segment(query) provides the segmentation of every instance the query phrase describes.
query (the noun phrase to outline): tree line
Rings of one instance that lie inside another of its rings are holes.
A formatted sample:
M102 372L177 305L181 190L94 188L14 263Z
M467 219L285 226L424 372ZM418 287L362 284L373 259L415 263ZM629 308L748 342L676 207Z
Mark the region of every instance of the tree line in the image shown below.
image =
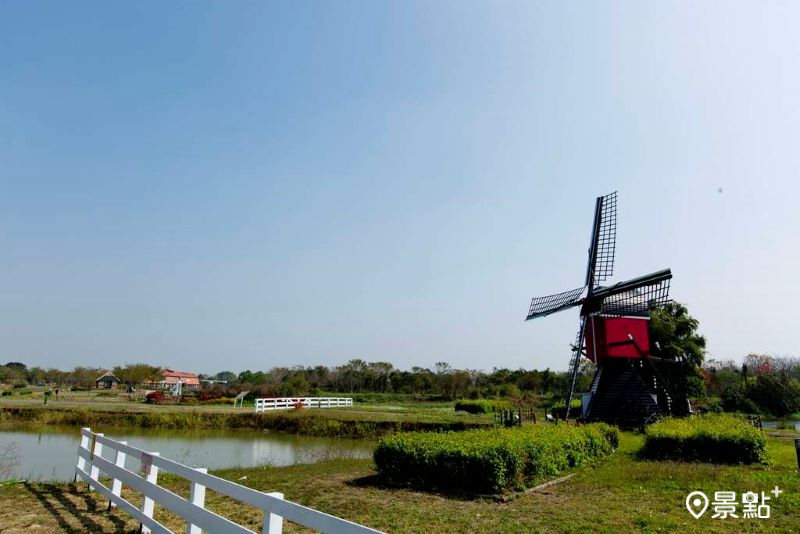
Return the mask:
M490 397L517 397L561 394L567 383L567 373L555 371L496 368L489 372L475 369L457 369L446 362L436 362L431 368L413 367L409 370L396 369L392 363L382 361L370 362L360 359L352 359L342 365L329 367L323 365L311 366L277 367L268 370L223 371L213 374L200 374L198 378L211 382L205 387L232 391L250 390L266 396L289 396L319 393L388 393L436 396L447 399ZM93 388L97 379L106 371L102 368L76 367L71 370L61 370L56 368L28 367L22 362L9 362L0 367L0 382L13 385L46 385L86 389ZM134 386L161 379L162 368L144 363L115 366L111 371L122 383ZM587 387L593 371L588 367L581 372L581 383Z
M791 356L779 357L763 354L751 353L744 358L744 362L740 365L732 360L718 361L710 359L702 369L703 380L707 395L719 399L718 405L720 410L748 413L764 413L781 417L800 412L800 358Z
M431 368L413 367L409 370L396 369L390 362L352 359L341 366L321 366L274 367L268 370L222 371L215 374L199 375L199 379L211 381L203 387L228 396L246 390L258 396L283 396L341 394L406 394L445 399L505 397L520 401L546 398L560 400L568 384L568 373L563 371L494 368L490 371L455 368L446 362L436 362ZM782 416L800 412L800 357L781 357L754 353L746 356L741 364L731 360L709 360L697 369L697 380L691 383L692 397L713 409L755 414L759 413ZM47 385L66 388L91 389L105 369L90 367L76 367L69 371L55 368L29 367L21 362L12 361L0 366L0 382L10 385ZM161 379L162 368L144 363L115 366L111 371L122 383L134 386ZM589 388L594 372L594 364L583 358L575 391L584 391Z

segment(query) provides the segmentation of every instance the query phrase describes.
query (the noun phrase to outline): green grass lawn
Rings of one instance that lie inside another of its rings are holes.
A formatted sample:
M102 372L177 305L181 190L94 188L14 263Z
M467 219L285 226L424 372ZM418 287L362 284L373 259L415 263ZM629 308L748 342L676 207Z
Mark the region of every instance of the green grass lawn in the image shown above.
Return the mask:
M715 464L645 461L635 455L642 443L642 436L623 432L619 450L606 459L575 469L571 480L542 490L519 494L505 502L450 493L381 486L370 460L337 460L308 465L219 470L215 474L261 490L284 492L287 499L389 532L653 532L797 532L800 528L800 484L792 438L770 437L768 447L771 466L720 466ZM83 483L77 489L67 484L19 483L0 485L0 528L10 532L27 532L37 525L44 531L128 532L139 527L121 511L105 512L106 502L87 492ZM683 503L689 491L705 491L712 500L714 491L736 491L738 496L747 491L771 491L777 485L785 492L771 502L771 519L712 519L710 509L699 520L690 516ZM262 516L252 508L209 494L209 507L258 531ZM164 477L164 484L185 495L186 484ZM176 531L182 531L182 524L162 511L158 515ZM304 531L293 525L286 525L285 532Z

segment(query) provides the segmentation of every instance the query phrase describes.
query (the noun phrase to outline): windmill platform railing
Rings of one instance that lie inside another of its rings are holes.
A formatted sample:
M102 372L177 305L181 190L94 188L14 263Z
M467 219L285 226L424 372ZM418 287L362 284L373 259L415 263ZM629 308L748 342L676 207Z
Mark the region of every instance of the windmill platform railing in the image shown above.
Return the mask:
M89 428L82 428L74 479L87 481L90 489L96 491L109 500L108 509L116 505L140 522L142 532L173 533L168 527L153 517L156 504L179 517L186 523L186 532L190 534L209 532L222 534L237 533L253 533L253 531L205 508L206 488L263 511L264 516L261 533L281 534L284 519L317 531L357 534L381 532L286 500L281 492L266 493L208 474L206 468L194 468L160 456L158 452L149 452L94 432ZM171 473L191 483L189 499L180 496L157 483L160 470ZM123 484L126 489L141 495L143 499L141 507L135 505L122 495ZM125 465L132 462L139 467L133 471Z

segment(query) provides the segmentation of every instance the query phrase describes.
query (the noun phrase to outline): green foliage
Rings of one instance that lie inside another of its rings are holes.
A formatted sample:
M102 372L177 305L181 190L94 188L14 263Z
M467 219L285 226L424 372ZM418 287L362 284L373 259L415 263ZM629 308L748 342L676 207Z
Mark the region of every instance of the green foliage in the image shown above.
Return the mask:
M764 375L757 378L755 385L751 386L750 397L767 412L779 417L784 417L800 410L800 382L783 373L778 375Z
M154 381L158 381L162 379L162 373L161 368L144 363L136 363L113 367L112 374L118 378L121 382L135 386L145 382Z
M729 464L741 464L766 463L766 437L762 432L736 417L723 414L712 414L693 418L667 418L648 427L645 432L645 443L642 452L643 457L657 459L671 459Z
M651 309L649 326L651 354L656 357L676 363L661 370L662 377L667 381L677 412L685 414L682 407L688 407L688 397L705 397L706 392L701 369L706 353L706 339L697 332L699 321L691 316L685 306L676 302L671 302L662 308Z
M461 411L473 414L487 414L505 409L508 410L512 408L510 402L484 399L479 400L460 400L455 403L455 411Z
M751 414L760 413L760 409L748 396L745 386L740 381L731 383L724 388L721 394L721 405L724 410L731 412L739 412Z
M670 302L664 307L651 311L649 328L653 355L659 357L672 360L683 359L689 363L691 368L701 368L705 356L706 338L696 333L700 322L688 314L687 308L682 304L675 302Z
M531 425L507 429L474 430L463 432L397 434L382 438L379 442L373 457L379 474L387 481L454 488L484 493L521 489L547 477L553 476L566 469L611 452L619 442L616 429L602 423L577 427L566 425Z
M582 400L579 398L573 398L570 403L570 408L572 409L577 408L581 408L582 404ZM551 407L556 409L561 408L563 409L565 405L565 399L561 399L554 402Z

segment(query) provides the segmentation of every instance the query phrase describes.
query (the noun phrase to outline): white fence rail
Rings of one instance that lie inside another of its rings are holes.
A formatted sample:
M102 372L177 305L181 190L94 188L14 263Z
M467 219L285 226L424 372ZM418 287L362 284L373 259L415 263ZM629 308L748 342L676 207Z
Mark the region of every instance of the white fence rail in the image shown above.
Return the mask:
M292 409L301 403L304 408L323 408L342 407L353 406L353 398L308 397L283 397L281 398L257 398L255 402L255 410L257 413L267 411Z
M255 507L264 511L262 534L282 534L283 518L321 532L356 534L375 533L379 531L285 500L282 493L264 493L208 474L205 468L192 468L160 456L158 452L148 452L93 432L88 428L82 428L75 477L87 481L90 487L109 499L109 507L117 506L141 522L143 532L172 533L167 527L152 517L156 503L185 520L187 534L199 534L203 531L223 534L255 532L204 508L206 488ZM157 484L159 470L172 473L191 482L191 490L188 500ZM144 496L143 505L139 508L121 496L122 484ZM133 457L139 463L139 473L126 468L126 463ZM113 479L109 489L101 480L101 475Z

